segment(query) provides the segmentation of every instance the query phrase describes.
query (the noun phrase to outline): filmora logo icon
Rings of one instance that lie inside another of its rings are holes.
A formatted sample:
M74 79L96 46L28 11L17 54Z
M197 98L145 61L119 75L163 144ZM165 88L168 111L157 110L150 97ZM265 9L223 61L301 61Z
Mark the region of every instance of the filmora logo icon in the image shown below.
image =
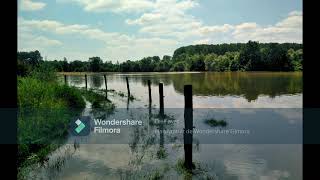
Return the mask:
M70 130L71 134L75 136L85 136L89 135L90 131L90 120L91 120L89 116L83 116L81 117L76 118L71 122L70 126Z

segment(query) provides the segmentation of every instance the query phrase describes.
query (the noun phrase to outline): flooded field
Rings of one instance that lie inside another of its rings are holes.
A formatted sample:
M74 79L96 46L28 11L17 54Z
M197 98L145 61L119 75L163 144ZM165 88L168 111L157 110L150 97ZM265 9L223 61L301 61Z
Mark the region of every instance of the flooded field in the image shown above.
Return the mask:
M51 154L48 163L30 172L30 179L174 179L221 179L244 180L302 179L302 73L255 72L223 73L107 73L108 99L114 103L116 108L113 113L94 110L89 102L82 115L89 116L93 119L99 118L108 119L137 119L142 120L144 125L140 127L133 126L121 129L121 134L108 134L104 135L92 133L83 137L69 137L67 143ZM192 174L186 172L182 166L184 157L183 134L177 132L184 129L184 94L183 86L191 83L193 90L193 120L195 128L199 130L226 130L234 129L250 131L250 135L240 134L233 135L217 134L193 134L193 161L196 167ZM102 74L88 74L88 88L105 90L104 78ZM85 79L83 75L74 75L66 77L69 86L85 87ZM164 108L165 118L159 118L159 83L164 83ZM205 121L214 119L227 121L225 126L211 126ZM125 77L128 77L131 93L134 99L129 100L124 96L127 92ZM152 102L149 106L148 88L147 83L151 79ZM60 82L63 83L63 75ZM167 132L163 130L172 130Z

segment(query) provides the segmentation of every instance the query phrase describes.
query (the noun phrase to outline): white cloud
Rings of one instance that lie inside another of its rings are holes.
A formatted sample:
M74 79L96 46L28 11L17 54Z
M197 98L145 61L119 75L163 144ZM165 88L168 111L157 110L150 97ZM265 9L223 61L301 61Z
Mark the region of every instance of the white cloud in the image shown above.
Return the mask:
M301 13L297 14L299 13L295 11L291 13L290 13L288 17L275 25L279 28L301 28L302 24L302 15Z
M195 7L199 4L195 1L191 1L187 0L183 1L169 0L159 0L155 2L155 7L152 11L143 13L139 18L133 19L127 19L126 22L129 25L135 25L140 26L139 32L145 34L157 37L169 37L188 42L193 39L192 43L199 42L215 43L230 42L246 42L249 40L254 40L264 42L302 42L302 11L293 11L288 14L288 17L273 25L265 26L267 25L260 25L255 22L245 22L240 24L204 25L203 22L188 14L187 15L187 10Z
M199 39L201 40L196 40L192 43L195 44L209 44L210 43L210 39Z
M151 10L142 14L139 18L133 19L127 19L126 22L129 25L137 25L141 26L139 31L144 34L148 34L152 36L158 36L156 37L163 36L177 38L180 40L198 33L193 31L202 26L202 22L196 19L192 16L187 14L187 10L191 9L199 5L197 1L187 0L178 1L176 0L158 0L154 2L154 8Z
M127 24L132 25L139 24L137 25L142 25L154 22L154 21L158 21L162 19L163 17L163 15L159 13L147 13L143 14L140 18L133 20L127 19L126 22Z
M235 29L237 30L235 31L248 31L253 30L257 28L257 24L255 23L241 23L243 24L236 25Z
M66 2L73 2L82 6L86 11L101 12L107 11L116 12L141 12L142 14L137 18L126 19L125 24L139 26L140 35L146 36L168 38L186 42L196 42L205 39L208 43L235 42L245 42L249 40L255 40L265 42L302 42L302 11L293 11L288 14L288 17L277 23L272 25L261 25L254 22L245 22L238 24L208 25L204 24L202 21L187 13L191 9L199 6L198 1L192 0L129 0L73 0L59 0ZM88 36L94 31L99 34L105 34L95 30L88 30ZM127 39L126 35L122 35Z
M148 0L57 0L57 2L68 3L75 3L81 6L85 11L92 12L104 12L108 11L113 12L140 12L153 7L153 2Z
M203 35L206 35L211 33L215 34L213 33L224 33L228 32L233 29L235 28L233 26L228 24L225 24L221 26L203 26L199 28L199 32Z
M243 25L245 24L238 25L232 35L234 36L235 40L242 41L254 40L264 42L295 42L302 43L302 13L297 11L292 11L294 12L289 13L288 17L279 22L274 25L266 26L259 26L254 23Z
M165 8L161 10L169 9L173 10L173 8L167 8L166 6L170 5L174 5L176 9L176 11L183 11L189 9L193 7L198 4L193 0L183 0L178 2L175 0L56 0L57 2L66 3L75 3L81 6L85 11L92 12L108 12L106 11L113 12L145 12L146 10L150 10L159 9L159 7L163 8Z
M91 27L87 25L74 24L70 25L64 24L60 22L56 21L48 20L27 20L23 18L18 18L18 35L23 36L37 32L51 33L55 35L70 35L93 40L99 41L104 43L105 45L98 54L91 54L91 56L100 55L110 60L117 60L121 61L129 59L135 60L147 56L170 54L177 48L177 41L170 39L154 37L146 38L140 37L130 36L123 34L112 32L107 32L101 29ZM25 38L19 38L18 45L20 50L30 46L35 47L34 45L27 44L23 42L29 41L33 41L32 38L27 39ZM52 40L50 42L49 38L47 43L59 45L59 42ZM43 37L39 39L36 41L38 42L45 39ZM90 52L93 53L98 53L96 52Z
M43 9L46 5L45 3L41 2L35 2L31 0L21 0L21 2L20 6L21 10L28 11L34 11Z
M42 36L38 35L34 35L30 33L26 32L22 33L18 33L18 50L21 51L28 51L35 50L46 51L46 48L51 47L58 47L62 45L62 42L58 41L59 40L52 39Z

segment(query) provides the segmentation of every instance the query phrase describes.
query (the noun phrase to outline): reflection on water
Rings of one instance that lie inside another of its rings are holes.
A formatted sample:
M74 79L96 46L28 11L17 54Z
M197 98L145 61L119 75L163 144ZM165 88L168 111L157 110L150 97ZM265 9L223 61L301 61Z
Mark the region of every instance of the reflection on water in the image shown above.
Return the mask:
M126 85L125 76L129 77L131 94L138 99L129 103L126 98L121 98L111 95L107 95L118 107L126 110L104 115L110 117L115 116L122 117L126 113L136 119L139 113L129 113L135 109L152 107L152 110L146 110L144 119L149 120L149 126L136 127L126 131L130 142L101 144L101 136L89 135L87 144L80 144L79 148L72 152L72 156L66 156L60 151L54 152L50 157L63 156L68 157L63 166L52 178L58 179L181 179L191 177L187 174L181 173L176 163L184 157L183 145L179 141L180 135L156 134L149 132L155 129L166 129L183 128L183 121L178 121L182 117L175 115L171 122L169 110L165 110L168 119L159 124L162 121L157 120L157 109L159 102L158 82L164 83L164 108L184 108L183 88L184 84L193 84L193 99L194 107L205 108L302 108L302 73L267 73L263 72L241 73L231 73L152 73L108 74L108 89L113 89L117 91L126 93ZM194 140L193 158L198 167L191 179L228 179L232 180L279 179L302 179L302 144L250 144L250 142L242 144L211 144L210 139L195 135ZM255 120L246 118L245 114L250 114L250 109L246 109L239 114L230 114L227 119L229 127L250 128L272 134L272 129L284 136L290 134L300 138L302 120L299 111L295 113L286 113L286 109L273 111L273 117L282 117L282 119L272 118ZM88 87L104 89L104 80L102 75L88 75ZM68 79L71 86L85 87L84 76L70 76ZM199 128L209 128L204 122L199 120L201 115L208 116L204 113L197 114L195 109L194 116L194 125ZM147 82L150 79L152 84L152 106L149 107ZM48 171L45 167L41 171L46 180L49 176ZM87 110L86 114L95 117L93 113ZM62 149L72 145L66 144ZM219 116L215 112L215 119ZM261 136L252 136L256 139ZM300 133L294 135L296 130ZM261 112L255 115L260 116Z
M130 104L131 108L142 107L146 107L148 100L148 94L147 81L151 79L152 87L152 93L153 105L157 107L159 103L158 88L158 83L162 82L164 85L165 107L182 108L184 104L183 93L183 86L187 84L192 84L194 97L194 107L205 108L246 108L250 107L257 108L261 108L265 107L270 108L278 107L293 108L298 108L302 107L302 72L296 72L227 72L223 73L208 72L204 73L140 73L118 74L107 74L108 84L108 89L112 89L126 93L126 85L125 76L129 77L130 89L132 94L139 100ZM98 88L105 89L104 80L102 74L88 75L88 81L89 88ZM84 76L69 76L69 84L79 87L85 87ZM128 102L117 102L118 100L114 99L119 107L126 107Z

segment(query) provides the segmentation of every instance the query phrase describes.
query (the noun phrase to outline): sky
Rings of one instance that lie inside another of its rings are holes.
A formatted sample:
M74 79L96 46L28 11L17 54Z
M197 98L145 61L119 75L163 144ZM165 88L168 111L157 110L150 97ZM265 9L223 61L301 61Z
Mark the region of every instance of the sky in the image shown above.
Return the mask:
M79 60L86 61L89 57L100 56L104 61L121 62L128 60L138 60L144 57L153 56L173 55L174 50L182 46L198 44L213 44L246 42L250 40L262 42L291 42L302 43L302 0L18 0L18 51L30 51L39 50L43 57L48 60L62 60L65 56L68 61Z

